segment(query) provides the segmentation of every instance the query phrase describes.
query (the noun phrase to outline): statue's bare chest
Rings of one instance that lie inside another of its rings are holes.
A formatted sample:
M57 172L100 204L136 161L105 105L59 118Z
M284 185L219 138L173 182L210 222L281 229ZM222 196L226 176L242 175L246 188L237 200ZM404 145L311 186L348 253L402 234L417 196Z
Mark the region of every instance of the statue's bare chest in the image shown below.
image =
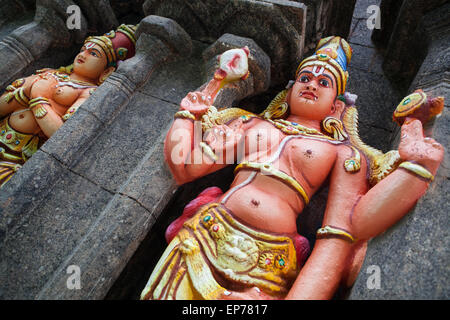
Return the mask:
M34 98L39 96L54 100L58 104L63 106L68 107L74 103L79 96L81 91L80 89L73 88L69 86L60 83L50 75L42 78L35 82L31 90L31 94Z
M250 129L246 137L246 161L264 163L269 163L288 174L299 181L304 181L311 188L319 187L326 178L334 164L336 156L336 146L333 142L321 137L307 134L286 134L269 123L264 123Z

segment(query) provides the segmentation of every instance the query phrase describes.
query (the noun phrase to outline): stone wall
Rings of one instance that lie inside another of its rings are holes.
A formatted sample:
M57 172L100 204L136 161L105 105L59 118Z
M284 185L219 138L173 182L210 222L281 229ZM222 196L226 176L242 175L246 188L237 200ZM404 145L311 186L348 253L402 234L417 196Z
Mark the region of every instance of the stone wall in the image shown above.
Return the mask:
M427 130L427 134L432 136L446 148L445 159L425 196L419 200L414 209L391 229L370 242L362 270L350 294L349 299L437 299L448 300L450 296L450 250L449 220L450 202L448 191L450 187L449 181L450 119L449 108L450 100L450 51L448 45L450 41L450 8L448 3L437 7L421 17L420 23L414 24L412 34L416 28L422 30L426 40L425 57L413 79L407 80L410 85L408 92L421 88L429 95L445 97L445 106L443 114L435 121L433 126ZM374 272L366 272L370 266L378 266L380 271L380 287L370 289L367 284ZM402 36L392 33L389 45L400 45L411 41L407 29ZM388 57L391 62L395 60L400 64L400 58ZM398 144L398 130L394 140L394 147ZM400 51L404 48L390 48L390 51Z

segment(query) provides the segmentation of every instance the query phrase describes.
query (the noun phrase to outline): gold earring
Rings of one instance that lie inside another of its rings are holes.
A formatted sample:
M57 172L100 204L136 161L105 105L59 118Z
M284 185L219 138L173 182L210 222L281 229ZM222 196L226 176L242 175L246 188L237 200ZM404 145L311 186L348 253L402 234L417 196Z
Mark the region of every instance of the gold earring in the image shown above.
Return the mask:
M343 124L339 119L332 117L327 117L322 121L322 125L325 131L332 135L334 139L339 140L337 141L342 141L347 140L348 136L344 129Z

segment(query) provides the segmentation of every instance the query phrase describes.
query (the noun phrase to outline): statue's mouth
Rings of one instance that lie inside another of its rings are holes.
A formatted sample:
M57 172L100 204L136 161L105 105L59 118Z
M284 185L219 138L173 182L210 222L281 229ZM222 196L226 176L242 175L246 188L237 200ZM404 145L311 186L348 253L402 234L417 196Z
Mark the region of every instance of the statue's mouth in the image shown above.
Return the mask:
M300 93L299 96L304 98L306 99L313 100L317 101L318 99L318 97L312 92L308 91L304 91Z
M77 58L77 61L76 59L77 63L81 64L85 62L82 58Z

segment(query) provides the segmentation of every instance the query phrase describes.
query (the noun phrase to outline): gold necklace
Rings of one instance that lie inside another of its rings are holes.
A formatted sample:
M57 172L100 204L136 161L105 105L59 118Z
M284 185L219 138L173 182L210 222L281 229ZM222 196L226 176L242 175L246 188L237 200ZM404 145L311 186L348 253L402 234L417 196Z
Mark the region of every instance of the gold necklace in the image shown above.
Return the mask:
M58 71L57 70L54 74L60 82L69 82L85 86L96 86L96 85L91 83L79 80L72 79L68 74L63 74Z
M272 123L275 127L279 129L284 133L290 135L301 135L315 137L319 137L324 139L333 140L337 140L324 134L318 130L301 125L297 123L286 120L280 119L273 120L269 119L267 120Z

